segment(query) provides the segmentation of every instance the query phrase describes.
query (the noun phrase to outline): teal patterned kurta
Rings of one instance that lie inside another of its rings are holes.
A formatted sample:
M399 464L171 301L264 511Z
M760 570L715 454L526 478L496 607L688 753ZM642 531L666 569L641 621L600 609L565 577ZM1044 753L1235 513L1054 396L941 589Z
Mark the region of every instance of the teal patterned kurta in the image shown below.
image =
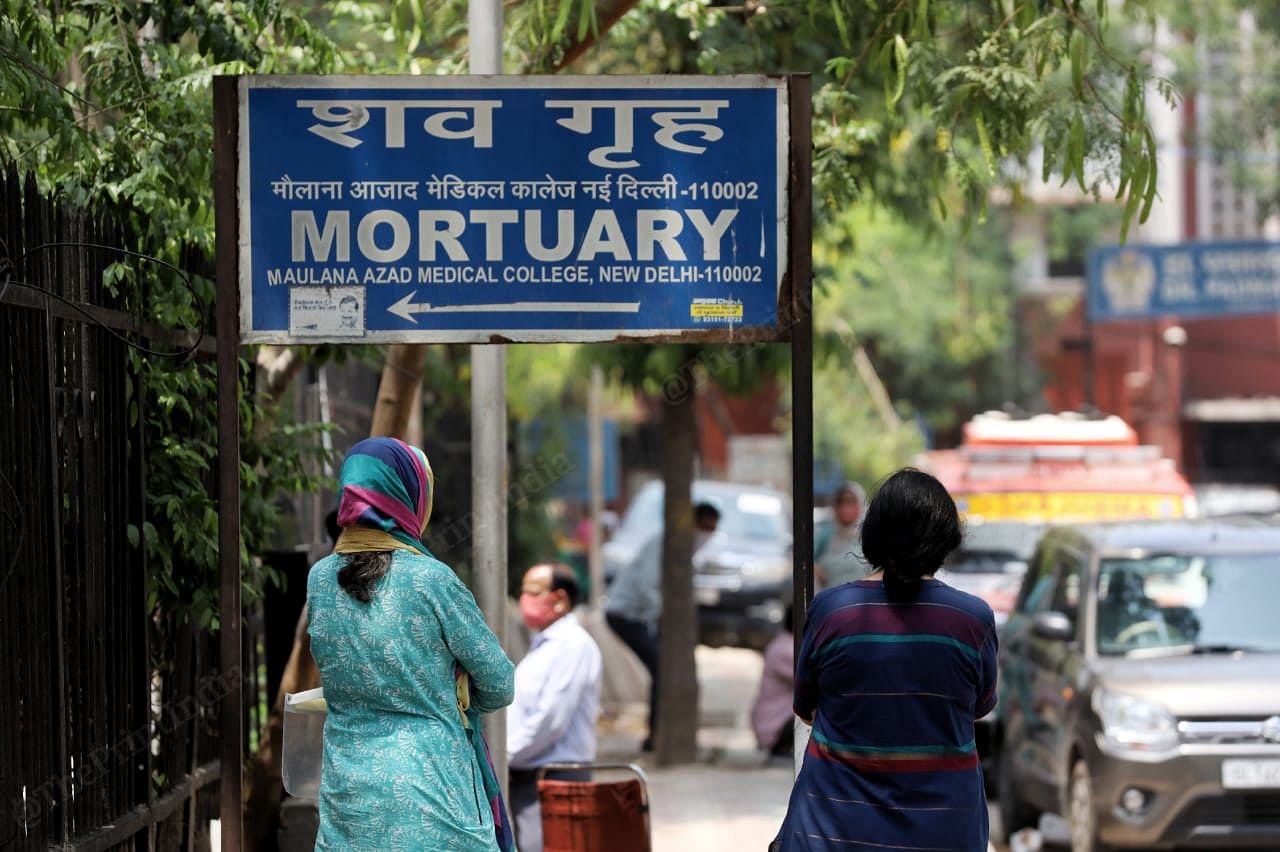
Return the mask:
M372 603L362 604L343 590L336 577L345 559L330 555L313 566L308 581L309 630L328 705L320 795L317 850L414 850L484 852L497 849L492 813L486 799L480 767L457 706L454 673L455 660L471 675L471 707L487 713L505 707L513 698L513 666L485 622L472 594L448 567L433 558L395 550L390 570L374 589Z

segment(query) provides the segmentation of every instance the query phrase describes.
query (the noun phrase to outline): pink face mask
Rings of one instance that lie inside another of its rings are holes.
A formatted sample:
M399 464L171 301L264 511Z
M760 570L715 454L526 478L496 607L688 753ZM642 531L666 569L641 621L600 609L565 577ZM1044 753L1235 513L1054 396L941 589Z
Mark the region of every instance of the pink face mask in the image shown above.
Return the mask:
M523 593L519 599L519 607L523 621L530 629L541 631L555 621L558 615L555 609L555 596L548 594L534 595L536 594Z

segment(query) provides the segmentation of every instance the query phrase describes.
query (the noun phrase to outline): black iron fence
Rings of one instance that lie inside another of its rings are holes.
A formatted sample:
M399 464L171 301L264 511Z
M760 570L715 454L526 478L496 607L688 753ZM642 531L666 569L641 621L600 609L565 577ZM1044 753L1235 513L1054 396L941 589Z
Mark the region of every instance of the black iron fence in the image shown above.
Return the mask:
M207 849L207 824L217 813L217 717L229 680L257 670L255 661L224 675L218 671L217 638L149 605L145 550L137 539L147 513L146 443L143 387L130 363L129 341L173 340L173 334L141 323L139 305L103 286L103 272L122 255L99 246L122 246L124 234L106 217L71 209L39 194L34 182L8 167L0 176L0 850ZM244 678L248 697L259 678ZM196 357L210 357L211 340Z

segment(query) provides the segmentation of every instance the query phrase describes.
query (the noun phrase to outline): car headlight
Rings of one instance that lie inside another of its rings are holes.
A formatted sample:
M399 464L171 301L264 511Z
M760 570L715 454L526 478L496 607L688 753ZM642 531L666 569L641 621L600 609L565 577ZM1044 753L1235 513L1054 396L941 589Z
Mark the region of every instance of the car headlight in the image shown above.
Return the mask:
M748 559L742 563L741 570L744 579L756 582L779 582L790 578L792 574L792 563L788 560L780 558L761 558L757 559Z
M1124 756L1132 759L1141 754L1160 756L1176 748L1179 741L1176 718L1161 705L1144 699L1099 688L1092 696L1092 707L1102 723L1103 730L1100 745L1107 752L1123 752Z

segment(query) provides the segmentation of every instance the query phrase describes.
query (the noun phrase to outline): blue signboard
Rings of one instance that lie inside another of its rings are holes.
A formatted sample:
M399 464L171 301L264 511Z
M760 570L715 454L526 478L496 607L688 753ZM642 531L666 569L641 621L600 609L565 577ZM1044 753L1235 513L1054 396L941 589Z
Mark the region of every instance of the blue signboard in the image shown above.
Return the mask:
M606 340L712 332L728 338L744 330L776 328L780 287L786 264L788 111L786 80L756 76L718 77L246 77L241 79L239 158L241 327L243 342L442 342Z
M1199 317L1280 312L1280 243L1261 241L1222 241L1149 246L1109 247L1092 252L1088 261L1088 313L1092 322L1161 317Z

